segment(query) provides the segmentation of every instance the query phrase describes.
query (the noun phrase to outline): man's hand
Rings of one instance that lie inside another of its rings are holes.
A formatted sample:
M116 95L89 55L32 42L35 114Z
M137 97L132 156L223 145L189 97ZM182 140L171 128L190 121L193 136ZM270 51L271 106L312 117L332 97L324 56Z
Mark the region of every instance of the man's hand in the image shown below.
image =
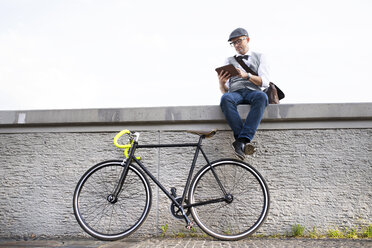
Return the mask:
M249 77L247 72L243 71L238 68L236 68L239 73L239 76L242 78L247 79Z
M221 84L226 84L227 81L231 76L228 71L224 71L222 70L218 76L220 83Z
M260 87L262 86L262 78L258 76L252 75L253 74L248 75L248 73L239 69L238 67L237 69L239 73L239 76L242 78L247 79L254 84Z
M226 93L228 90L227 86L226 88L226 83L227 81L231 76L228 71L224 71L222 70L218 75L220 87L220 89L222 93Z

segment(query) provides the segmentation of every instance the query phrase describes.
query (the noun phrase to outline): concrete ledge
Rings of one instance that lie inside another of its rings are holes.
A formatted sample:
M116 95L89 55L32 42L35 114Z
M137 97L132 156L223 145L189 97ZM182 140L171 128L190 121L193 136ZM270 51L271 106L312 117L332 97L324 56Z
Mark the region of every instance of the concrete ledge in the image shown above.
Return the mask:
M129 128L132 127L139 129L155 128L161 130L173 130L189 128L209 128L209 126L215 128L224 129L228 128L219 106L182 106L178 107L129 108L115 109L83 109L61 110L40 110L18 111L0 111L0 133L19 131L27 126L29 131L36 130L41 132L41 128L47 128L49 132L51 129L57 132L71 132L90 129L92 131L117 130L124 126ZM368 128L372 127L372 103L342 103L340 104L290 104L270 105L266 110L260 128L265 129L332 128L346 128L351 127L356 128ZM243 119L248 113L250 108L249 105L240 105L239 111Z

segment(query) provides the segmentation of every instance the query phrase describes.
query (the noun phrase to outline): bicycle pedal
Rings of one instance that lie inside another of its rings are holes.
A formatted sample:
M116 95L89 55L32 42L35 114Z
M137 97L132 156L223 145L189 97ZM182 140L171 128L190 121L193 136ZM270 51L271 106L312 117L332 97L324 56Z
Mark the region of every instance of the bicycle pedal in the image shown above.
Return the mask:
M189 230L191 230L192 227L194 223L192 222L191 222L185 227Z

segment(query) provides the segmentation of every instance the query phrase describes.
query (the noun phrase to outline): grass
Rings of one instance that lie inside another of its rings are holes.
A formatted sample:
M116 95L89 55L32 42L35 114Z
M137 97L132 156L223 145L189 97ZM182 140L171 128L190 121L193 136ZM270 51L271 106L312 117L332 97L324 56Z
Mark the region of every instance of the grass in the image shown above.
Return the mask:
M168 226L166 223L165 225L161 225L161 237L164 237L168 228Z
M169 235L175 238L184 238L189 237L200 238L204 238L208 237L208 235L200 231L199 230L198 228L194 226L189 230L184 232L182 231L172 231L172 234ZM160 226L161 232L160 237L165 237L167 236L168 226L167 224Z
M370 224L370 225L362 227L361 230L362 236L368 238L372 238L372 224Z
M339 227L329 229L324 232L319 231L314 225L311 230L307 230L306 227L300 224L294 224L291 228L291 232L284 235L280 234L270 235L261 234L253 235L253 237L258 238L283 238L287 237L304 238L321 239L319 238L342 239L361 239L365 238L370 239L372 238L372 224L367 224L354 228L337 228ZM206 238L209 236L202 232L195 226L190 229L190 230L185 232L181 231L173 231L173 238L184 238L188 237L199 238ZM166 224L161 226L161 237L165 237L168 229L168 225Z
M367 238L372 238L372 224L368 224L370 225L364 225L358 228L353 228L347 229L349 228L338 229L340 228L331 229L327 230L327 237L330 238L341 239L346 238L350 239Z
M344 233L337 228L333 229L331 229L327 230L327 237L330 238L336 239L345 238L345 237Z
M305 227L299 224L295 224L292 228L292 231L291 236L294 237L300 237L304 236Z
M358 227L352 228L337 228L339 227L328 229L325 234L318 231L317 227L313 227L311 231L304 231L306 230L303 226L299 225L294 225L292 228L292 237L299 237L320 238L343 239L353 239L368 238L372 238L372 224L368 224L370 225L363 225Z
M320 238L324 238L325 236L323 233L322 235L314 225L312 229L312 230L308 232L308 237L314 239Z
M175 232L173 233L175 238L185 238L186 236L187 235L183 232L178 231L180 232Z
M299 224L296 224L291 227L291 232L284 235L281 234L267 235L262 234L254 235L254 237L261 238L266 238L264 237L273 238L286 238L290 237L299 238L304 238L319 239L323 238L338 239L366 239L364 238L371 239L372 237L372 224L364 225L354 228L337 228L339 227L329 229L324 232L319 231L315 226L309 230L305 227Z
M356 239L358 238L358 234L356 230L353 228L349 230L346 229L345 231L346 233L345 237L347 238Z

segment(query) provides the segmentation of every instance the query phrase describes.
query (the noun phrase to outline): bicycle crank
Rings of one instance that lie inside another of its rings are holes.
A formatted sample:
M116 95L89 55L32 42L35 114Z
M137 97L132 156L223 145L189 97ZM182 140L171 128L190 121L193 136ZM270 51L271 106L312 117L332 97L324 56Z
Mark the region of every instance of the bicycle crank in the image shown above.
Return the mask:
M184 219L184 216L181 210L182 209L180 209L175 205L176 204L172 202L170 206L170 211L172 215L173 216L177 219ZM179 197L175 199L180 205L182 200L182 199L183 198ZM188 217L191 213L189 209L188 210L187 208L186 214Z

